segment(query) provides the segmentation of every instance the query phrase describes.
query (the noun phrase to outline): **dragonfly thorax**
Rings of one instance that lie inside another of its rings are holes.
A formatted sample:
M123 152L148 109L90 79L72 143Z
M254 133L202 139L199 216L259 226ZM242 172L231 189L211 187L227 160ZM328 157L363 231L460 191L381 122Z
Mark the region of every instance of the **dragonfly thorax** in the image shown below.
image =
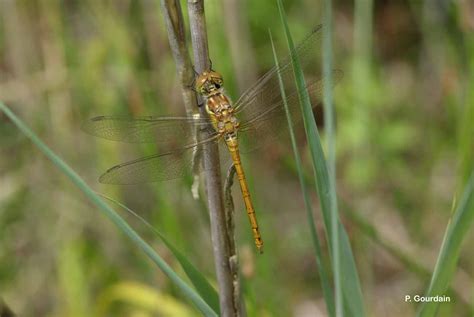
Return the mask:
M235 134L239 126L239 122L234 114L234 109L229 100L222 92L217 94L209 97L206 101L206 110L211 118L215 129L217 132L223 135L231 134Z

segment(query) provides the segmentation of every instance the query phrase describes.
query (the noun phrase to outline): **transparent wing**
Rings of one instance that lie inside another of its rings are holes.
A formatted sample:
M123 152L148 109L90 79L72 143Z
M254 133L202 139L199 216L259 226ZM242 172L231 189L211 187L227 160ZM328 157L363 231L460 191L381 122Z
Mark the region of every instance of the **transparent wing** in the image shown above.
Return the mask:
M153 182L175 179L183 177L192 170L194 172L198 172L202 170L202 166L195 166L194 158L203 154L204 150L203 144L209 142L217 142L220 136L216 135L184 149L149 156L126 162L115 166L106 171L99 179L100 182L106 184L116 184L120 185Z
M83 123L82 128L85 132L98 137L110 140L132 143L154 143L158 145L161 151L166 151L174 149L179 149L192 144L196 142L196 133L208 126L209 122L208 118L178 117L163 117L147 116L134 118L118 116L99 116L88 120Z
M235 104L236 113L242 122L249 121L267 112L269 108L273 107L281 103L281 98L279 83L279 75L281 76L285 89L286 94L289 98L296 90L295 81L292 68L291 57L287 56L285 59L281 60L279 67L275 66L259 79L256 85L245 91ZM318 25L294 50L301 64L302 68L306 70L312 66L319 67L317 57L322 36L322 25Z
M242 153L247 153L265 145L270 143L280 136L289 129L284 106L284 102L279 89L274 99L274 103L261 108L253 118L246 121L242 122L239 131L239 136L242 146ZM286 101L292 121L296 126L301 120L301 114L299 110L299 99L297 91L293 91L286 95ZM323 85L321 79L309 83L306 87L311 101L312 106L315 107L321 103ZM333 85L337 84L341 79L343 75L342 71L336 70L332 72L333 80Z

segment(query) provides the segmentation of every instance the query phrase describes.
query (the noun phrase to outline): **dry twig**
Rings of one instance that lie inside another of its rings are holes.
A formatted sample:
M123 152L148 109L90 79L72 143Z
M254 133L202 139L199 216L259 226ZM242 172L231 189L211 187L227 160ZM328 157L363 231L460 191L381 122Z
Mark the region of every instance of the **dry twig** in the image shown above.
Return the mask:
M231 190L233 185L236 172L234 164L232 164L228 170L224 186L225 215L226 216L228 245L230 246L230 256L229 260L233 286L233 305L237 316L246 316L245 303L241 299L240 279L237 253L235 247L235 237L234 230L235 226L234 217L234 205Z
M196 95L193 89L192 85L194 78L194 72L192 68L192 64L187 49L186 38L183 17L180 2L176 0L162 0L161 5L168 33L169 42L175 62L181 85L182 93L187 114L191 116L198 111Z
M220 166L217 143L211 143L204 144L204 150L203 161L206 172L206 181L207 193L210 216L211 234L216 270L217 279L219 287L220 315L225 317L230 316L239 316L239 310L240 304L234 301L234 289L233 276L231 268L231 247L229 243L224 206L220 170ZM201 0L188 0L188 10L194 57L195 69L199 74L210 68L210 62L208 48L207 34L204 10L204 2ZM205 108L201 106L200 111L202 116L207 116Z

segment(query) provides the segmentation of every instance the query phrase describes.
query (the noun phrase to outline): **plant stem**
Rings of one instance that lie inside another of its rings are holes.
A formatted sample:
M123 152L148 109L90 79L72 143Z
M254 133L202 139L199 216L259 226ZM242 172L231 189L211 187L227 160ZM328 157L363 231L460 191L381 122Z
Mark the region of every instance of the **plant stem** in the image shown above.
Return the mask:
M194 74L191 61L187 49L184 22L180 1L176 0L161 0L161 5L166 26L170 45L172 53L176 66L181 85L182 93L187 114L191 116L197 112L198 106L196 96L192 86L194 78Z
M219 292L220 310L221 316L238 316L238 309L239 305L234 306L234 290L232 274L230 266L230 248L224 211L224 206L220 170L220 165L218 153L218 148L216 143L211 142L204 145L203 161L206 172L206 181L207 193L210 216L211 236L215 261L217 279L219 287ZM204 2L201 0L188 0L188 11L194 58L195 71L201 73L210 68L206 26L204 10ZM204 107L200 107L201 116L208 116Z
M199 115L198 110L197 96L193 88L194 78L194 71L187 47L184 22L180 1L178 0L161 0L161 5L167 30L170 45L173 57L176 65L178 76L180 80L183 99L186 112L189 117ZM201 151L195 151L193 154L193 166L194 182L192 188L193 196L196 200L199 196L199 167L202 162L202 158ZM200 131L197 124L194 131L194 141L197 142Z
M234 215L234 205L232 195L232 191L233 182L236 172L235 166L233 163L228 170L224 185L225 212L227 227L227 237L231 256L229 260L233 286L233 306L238 316L246 316L245 303L240 300L241 294L239 270L239 266L237 254L235 247L235 237L234 230L235 226Z

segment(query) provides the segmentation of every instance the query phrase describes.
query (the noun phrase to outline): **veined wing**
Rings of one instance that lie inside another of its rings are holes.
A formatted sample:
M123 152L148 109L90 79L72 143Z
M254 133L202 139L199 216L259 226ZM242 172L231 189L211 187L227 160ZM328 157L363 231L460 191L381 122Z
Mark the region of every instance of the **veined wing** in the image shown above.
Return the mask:
M205 148L204 144L210 142L218 142L220 135L215 135L199 142L181 149L164 153L152 155L123 163L115 166L106 171L98 180L102 183L123 185L162 181L184 177L191 169L196 170L194 158L202 154ZM201 170L202 166L196 169Z
M291 56L288 56L281 61L279 67L275 66L257 81L257 84L245 91L235 104L236 113L242 122L246 122L267 112L272 107L281 102L281 98L279 82L279 75L282 78L286 94L289 98L296 90L295 81L293 71ZM317 57L322 37L322 25L318 25L295 49L295 52L303 69L305 69L312 64L319 67Z
M133 118L122 116L99 116L89 119L83 123L82 128L85 132L98 137L110 140L132 143L154 143L158 145L161 151L166 151L174 149L179 149L192 144L196 142L196 134L202 129L206 128L210 121L206 118L180 117L168 117L146 116Z
M299 98L297 90L286 95L286 100L283 99L279 89L278 94L274 99L274 103L263 108L263 106L254 117L242 123L238 133L242 144L242 153L250 152L274 140L284 132L288 130L288 125L284 106L284 102L286 101L290 115L294 124L297 124L302 118L299 109ZM323 84L321 78L306 85L306 89L309 95L313 108L321 103ZM333 78L333 85L337 84L343 76L342 71L334 70L332 74Z

